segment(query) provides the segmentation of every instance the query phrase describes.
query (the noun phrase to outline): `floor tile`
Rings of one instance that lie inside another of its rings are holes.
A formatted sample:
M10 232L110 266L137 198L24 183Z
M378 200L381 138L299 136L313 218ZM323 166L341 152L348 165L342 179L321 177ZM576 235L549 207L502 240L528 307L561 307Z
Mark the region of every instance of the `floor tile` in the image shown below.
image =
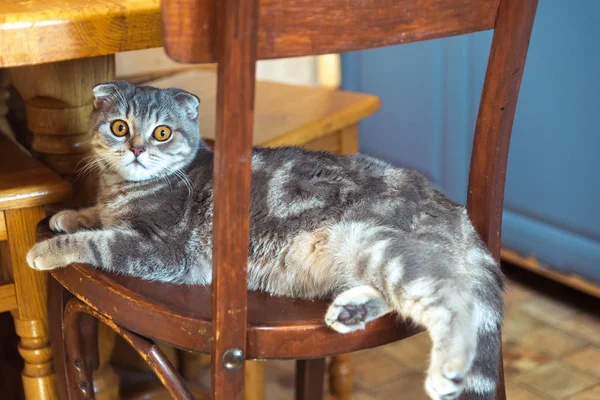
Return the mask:
M544 295L538 295L532 299L525 301L518 306L519 309L542 321L544 321L550 324L555 324L556 321L566 319L575 315L579 311L573 306L563 302L559 299L557 299Z
M527 345L513 341L503 343L503 351L505 371L505 375L512 375L521 373L530 372L554 361L554 358L550 355Z
M508 280L506 286L506 290L504 298L506 308L509 309L527 300L532 299L536 295L536 291L528 286L514 281Z
M379 399L366 392L362 391L357 391L359 392L354 392L352 395L352 400L379 400Z
M519 339L517 339L520 343L531 347L543 352L547 353L555 357L559 357L571 352L573 352L587 345L585 341L571 336L557 329L549 327L541 327L526 333Z
M292 388L285 387L273 381L267 381L265 385L265 400L294 400L294 392Z
M600 399L600 385L598 385L591 389L583 391L571 397L569 397L569 400L596 400Z
M424 388L425 374L421 372L412 371L401 375L395 379L370 391L377 400L397 400L400 398L414 400L430 400L426 393Z
M429 362L429 357L431 346L431 341L426 331L404 340L383 346L380 349L383 353L399 362L406 367L411 369L423 371L427 369Z
M596 384L595 379L577 371L573 371L573 367L555 361L554 363L544 366L532 372L526 374L522 374L517 377L517 381L531 387L536 391L556 399L564 399L586 389L590 388Z
M504 340L516 339L521 337L526 333L540 327L546 326L544 323L535 318L523 311L514 308L512 309L506 310L504 317L503 328L502 332Z
M368 390L391 380L407 370L404 366L387 356L377 349L371 349L358 352L353 355L353 364L356 387Z
M562 359L564 363L571 365L588 374L595 376L600 379L600 348L595 346L589 346Z
M557 319L557 326L566 331L589 341L597 345L600 345L600 315L582 312L565 319Z
M528 389L518 384L507 381L506 386L506 391L507 399L512 400L549 400L541 397L534 393Z

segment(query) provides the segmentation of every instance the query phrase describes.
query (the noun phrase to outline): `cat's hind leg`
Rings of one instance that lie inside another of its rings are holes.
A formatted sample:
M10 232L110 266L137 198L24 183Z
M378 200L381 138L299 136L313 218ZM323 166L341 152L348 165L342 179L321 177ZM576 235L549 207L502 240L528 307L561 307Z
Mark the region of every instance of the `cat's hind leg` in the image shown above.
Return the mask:
M361 285L342 292L335 298L329 307L325 317L325 320L328 326L339 333L348 333L365 328L366 323L378 318L392 311L385 299L380 292L368 285Z

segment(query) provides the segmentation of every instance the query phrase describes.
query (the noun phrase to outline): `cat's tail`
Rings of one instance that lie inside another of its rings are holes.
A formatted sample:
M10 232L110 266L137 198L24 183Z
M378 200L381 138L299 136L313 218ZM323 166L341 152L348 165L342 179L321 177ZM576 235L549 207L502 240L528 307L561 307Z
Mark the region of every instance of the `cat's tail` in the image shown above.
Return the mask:
M467 284L450 280L422 279L406 285L406 291L399 296L401 314L426 327L432 341L432 346L427 379L425 385L426 390L432 399L439 400L459 399L464 400L494 400L496 392L500 347L501 308L497 307L496 301L490 304L489 294L497 289L491 286L483 298Z
M500 338L503 304L503 285L501 273L494 260L481 245L470 249L463 265L454 264L455 271L449 271L446 264L449 260L430 252L429 267L442 262L436 267L437 273L430 273L411 281L405 281L396 293L390 293L393 297L394 307L403 315L426 327L432 340L431 358L425 388L432 399L489 400L495 399L501 343ZM422 254L417 257L424 261Z

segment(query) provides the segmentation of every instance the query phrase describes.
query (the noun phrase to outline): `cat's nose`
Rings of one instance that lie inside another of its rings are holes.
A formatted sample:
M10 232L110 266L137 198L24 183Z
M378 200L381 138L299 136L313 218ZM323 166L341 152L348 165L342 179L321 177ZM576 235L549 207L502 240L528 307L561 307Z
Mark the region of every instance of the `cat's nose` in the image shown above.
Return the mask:
M129 149L133 152L133 153L136 158L143 152L147 151L146 150L144 146L134 146Z

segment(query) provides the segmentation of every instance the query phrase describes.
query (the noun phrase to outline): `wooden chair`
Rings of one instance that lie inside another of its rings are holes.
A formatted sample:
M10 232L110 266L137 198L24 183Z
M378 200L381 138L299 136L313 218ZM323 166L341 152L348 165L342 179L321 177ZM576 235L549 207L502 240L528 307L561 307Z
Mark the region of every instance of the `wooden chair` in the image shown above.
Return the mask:
M30 247L35 244L37 223L45 217L44 205L61 200L70 193L70 185L56 174L31 157L24 149L0 131L0 254L1 258L0 273L0 312L11 311L14 319L16 331L20 338L19 351L25 362L22 378L26 400L43 399L53 400L57 398L48 332L46 303L47 283L47 274L29 268L24 258Z
M95 363L93 338L88 335L96 319L103 321L131 344L154 370L174 398L192 399L191 391L152 341L162 342L188 350L212 353L212 397L216 400L242 399L244 395L244 360L274 358L301 359L297 364L297 399L315 399L322 397L324 357L382 345L418 333L417 329L388 316L372 322L365 330L346 335L337 334L324 325L323 318L327 303L290 300L247 291L248 222L255 69L256 59L339 52L424 40L495 28L473 145L467 206L474 225L495 256L499 257L503 192L509 141L537 0L371 0L349 8L347 0L244 0L201 1L197 0L162 0L164 42L168 54L177 61L191 63L218 62L218 82L214 180L213 288L185 288L108 274L81 264L54 271L49 307L57 373L65 377L64 394L76 398L92 398L91 372ZM497 399L505 399L503 376L500 372ZM40 237L50 235L41 224Z
M358 152L358 122L380 109L380 100L377 96L318 87L299 86L258 80L256 86L253 145L257 147L300 146L309 150L328 151L335 154L353 154ZM217 71L203 66L152 79L143 79L143 84L161 88L176 87L186 90L200 97L200 133L207 146L214 147L215 132ZM350 399L352 388L352 367L349 355L333 356L328 367L330 393L338 400ZM174 356L171 350L163 346L162 350L188 381L198 381L203 369L210 365L210 356L181 352ZM255 363L246 366L246 400L262 400L264 396L264 363ZM149 368L137 357L132 357L131 351L123 341L118 341L112 360L144 370ZM145 383L148 387L139 392L134 391L144 384L124 388L125 392L150 393L157 387Z

